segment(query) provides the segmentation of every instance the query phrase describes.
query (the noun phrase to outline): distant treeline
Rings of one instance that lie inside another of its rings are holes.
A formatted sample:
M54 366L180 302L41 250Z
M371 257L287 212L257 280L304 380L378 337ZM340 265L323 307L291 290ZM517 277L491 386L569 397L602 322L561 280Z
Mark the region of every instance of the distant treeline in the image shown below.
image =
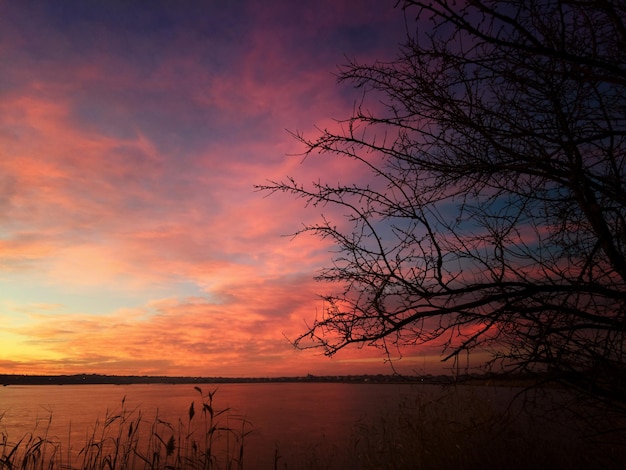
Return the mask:
M399 375L355 375L333 376L319 376L311 375L295 377L197 377L175 376L125 376L90 374L60 375L34 375L0 374L0 385L48 385L111 384L117 385L130 384L209 384L232 383L321 383L415 383L446 384L462 381L476 384L481 383L490 383L504 381L510 384L511 381L525 381L525 377L518 376L512 377L495 376L491 374L485 375L466 375L462 376L444 375L403 376Z
M434 382L450 381L449 377L445 376L437 377L429 376L425 377L390 375L361 375L339 376L318 376L310 375L298 377L266 377L254 378L242 377L238 378L226 377L141 376L125 376L90 374L62 375L34 375L0 374L0 385L53 385L102 384L170 384L200 384L223 383L255 383L296 382L326 382L349 383L412 383L423 382L427 379Z

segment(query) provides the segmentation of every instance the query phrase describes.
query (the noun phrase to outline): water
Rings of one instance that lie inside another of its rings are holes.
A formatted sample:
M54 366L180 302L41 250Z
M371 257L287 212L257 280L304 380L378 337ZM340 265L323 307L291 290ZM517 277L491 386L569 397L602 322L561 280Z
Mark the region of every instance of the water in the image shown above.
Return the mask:
M246 468L271 468L277 447L283 460L295 459L298 454L310 452L314 449L339 448L347 443L356 425L387 412L416 393L416 387L422 392L429 386L413 386L406 384L282 383L201 385L204 393L217 389L214 399L215 409L230 408L228 414L222 415L222 422L230 427L241 429L242 418L249 424L245 429L253 430L245 439ZM148 384L123 385L0 386L0 432L6 432L14 442L27 433L48 429L49 435L74 443L75 450L82 446L98 420L105 421L108 409L110 415L120 411L123 399L125 409L139 408L146 422L151 423L158 414L159 418L174 423L179 419L187 423L190 404L194 402L197 415L201 409L201 397L192 385ZM432 386L433 392L439 388Z

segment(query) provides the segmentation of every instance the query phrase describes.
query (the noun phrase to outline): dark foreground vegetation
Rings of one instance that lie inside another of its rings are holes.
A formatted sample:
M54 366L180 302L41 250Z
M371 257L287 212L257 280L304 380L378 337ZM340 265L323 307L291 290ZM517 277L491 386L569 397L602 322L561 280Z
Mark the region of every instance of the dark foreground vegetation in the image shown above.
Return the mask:
M623 468L626 457L623 422L601 408L580 410L581 403L566 396L554 395L554 390L537 389L505 406L497 403L496 389L483 385L457 387L453 385L443 388L440 394L417 392L415 396L400 403L382 405L375 418L355 422L348 444L315 441L295 444L291 448L271 447L259 449L249 445L255 427L244 418L216 406L214 390L206 394L196 386L201 399L190 404L187 414L174 423L166 422L157 416L147 417L138 409L128 409L123 399L118 411L107 413L103 420L96 422L84 442L69 442L67 437L52 435L50 428L51 416L47 426L34 425L33 431L21 436L13 436L3 427L0 413L0 469L108 469L357 469L491 469L566 468L570 469Z

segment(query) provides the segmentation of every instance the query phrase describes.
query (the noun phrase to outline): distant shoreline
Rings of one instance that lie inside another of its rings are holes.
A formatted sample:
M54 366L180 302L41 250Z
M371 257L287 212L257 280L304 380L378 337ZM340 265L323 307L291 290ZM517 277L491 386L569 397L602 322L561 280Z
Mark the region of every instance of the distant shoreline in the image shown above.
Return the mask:
M188 384L192 385L211 384L258 383L343 383L366 384L437 384L444 385L454 383L461 383L477 385L499 385L528 384L535 381L531 378L518 375L508 376L489 374L465 375L461 376L445 375L404 376L398 375L356 375L322 376L309 375L304 376L268 377L200 377L178 376L125 376L94 374L50 375L0 374L0 386L21 385L119 385L142 384Z
M268 383L321 382L356 383L423 383L425 378L412 376L378 375L321 376L308 375L301 377L200 377L129 375L73 374L75 375L36 375L0 374L0 385L6 386L13 385L121 385L144 384L210 384L233 383ZM449 382L450 378L428 376L439 383L443 380Z
M408 376L378 375L332 376L315 376L311 375L292 377L197 377L175 376L126 376L91 374L57 375L36 375L0 374L0 385L6 386L13 385L52 385L111 384L115 385L134 384L209 384L232 383L279 383L312 382L361 383L424 383L425 377ZM443 377L436 377L428 376L429 379L440 381Z

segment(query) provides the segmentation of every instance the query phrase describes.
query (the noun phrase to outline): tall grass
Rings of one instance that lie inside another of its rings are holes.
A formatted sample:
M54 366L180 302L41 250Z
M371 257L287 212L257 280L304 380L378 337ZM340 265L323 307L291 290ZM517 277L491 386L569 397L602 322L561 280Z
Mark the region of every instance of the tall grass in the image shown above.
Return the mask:
M436 394L428 392L418 393L400 403L381 405L380 412L356 423L348 444L339 447L330 442L322 442L300 450L300 455L279 459L276 468L287 470L299 469L312 470L358 470L366 469L403 470L487 470L496 469L521 470L546 468L576 470L603 469L626 469L626 428L620 433L614 425L605 420L604 429L611 429L610 435L600 433L585 420L564 412L563 408L548 409L558 403L548 403L545 396L534 397L524 394L509 404L500 394L514 396L515 392L507 389L480 386L474 387L464 386L459 388L449 387Z
M490 469L525 470L530 468L605 469L626 469L626 434L609 436L597 434L597 430L560 407L561 396L555 393L545 396L521 395L511 402L495 404L500 394L508 391L485 387L466 387L444 389L439 395L419 394L386 410L381 415L360 424L355 428L351 447L341 469Z
M148 470L167 469L203 470L214 469L240 470L244 468L244 441L249 432L249 424L245 419L229 414L229 409L216 409L214 403L215 390L205 395L199 387L195 387L200 396L197 412L195 400L191 403L186 417L174 423L161 419L158 414L151 420L147 420L138 408L128 409L123 398L119 411L107 411L103 420L98 419L86 436L84 444L77 449L73 449L71 440L50 435L51 414L47 423L41 430L38 424L34 431L26 434L16 441L11 441L6 431L0 432L0 469L17 470L72 469L99 470L144 469ZM236 423L238 427L231 427L230 423Z

